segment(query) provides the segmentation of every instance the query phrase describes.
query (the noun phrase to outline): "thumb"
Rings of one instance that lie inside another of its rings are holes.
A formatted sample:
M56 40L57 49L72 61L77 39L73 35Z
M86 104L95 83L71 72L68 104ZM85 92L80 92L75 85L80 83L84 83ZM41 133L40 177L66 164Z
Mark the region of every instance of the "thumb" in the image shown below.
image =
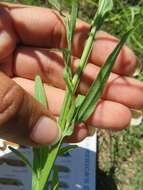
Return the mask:
M14 142L20 144L33 146L40 145L52 144L56 142L59 138L59 130L56 124L56 122L51 115L49 111L42 106L42 105L22 88L12 80L4 74L5 73L0 72L0 82L1 80L0 89L0 137L5 139L6 140Z

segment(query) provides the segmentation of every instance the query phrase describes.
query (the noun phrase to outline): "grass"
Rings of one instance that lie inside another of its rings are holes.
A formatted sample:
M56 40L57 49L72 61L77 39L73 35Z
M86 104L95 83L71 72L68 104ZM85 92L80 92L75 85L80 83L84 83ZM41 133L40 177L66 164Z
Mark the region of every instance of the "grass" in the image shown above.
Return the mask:
M98 130L99 152L99 163L98 182L97 189L104 190L104 189L108 190L138 190L142 189L143 185L143 142L142 138L143 134L143 123L139 126L132 126L128 129L118 133L114 134L108 131L104 130ZM124 31L128 30L128 27L131 26L135 28L135 29L128 41L129 46L134 50L142 62L143 60L143 34L142 30L143 26L143 0L127 0L114 0L115 6L114 11L111 13L109 18L106 22L106 26L104 25L103 29L105 28L108 32L117 36L120 37L123 35ZM80 17L86 21L89 22L93 16L94 12L97 7L97 0L88 0L86 1L82 0L80 1L82 9L80 12ZM45 1L27 0L23 1L28 4L45 5ZM141 80L143 80L143 73L140 73L139 78ZM67 1L63 4L68 8ZM12 0L8 2L17 2Z

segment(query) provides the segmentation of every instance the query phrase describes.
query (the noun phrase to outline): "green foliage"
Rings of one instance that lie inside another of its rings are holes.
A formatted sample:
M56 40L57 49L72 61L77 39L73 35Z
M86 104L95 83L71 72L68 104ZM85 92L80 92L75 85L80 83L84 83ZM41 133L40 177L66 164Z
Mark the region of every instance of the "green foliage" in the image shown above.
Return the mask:
M35 190L39 190L40 181L41 173L45 164L47 158L49 153L49 149L50 148L42 146L44 147L33 148L33 168L35 175L33 175L32 182L32 189ZM35 96L38 101L46 108L48 107L48 105L45 91L43 86L42 81L39 75L38 74L35 78Z
M97 104L97 102L101 96L105 85L109 77L109 75L112 69L113 65L114 64L117 57L119 53L122 48L128 37L131 32L132 31L128 31L123 37L120 42L116 47L109 57L108 58L106 62L101 69L95 81L94 81L82 103L79 109L78 117L78 121L82 121L80 122L87 120L89 117L93 112L94 111Z
M101 1L99 0L99 10L98 8L99 14L102 14L102 16L106 16L106 12L107 13L112 10L113 6L113 1L111 0L103 0Z
M8 2L19 3L30 5L36 5L40 6L42 3L42 1L40 0L7 0L4 2Z
M33 171L34 173L33 168L31 164L27 158L26 158L24 154L21 153L21 152L14 148L10 146L8 148L12 151L14 155L16 155L19 159L25 163L30 170L30 172L31 170L33 174Z
M97 0L80 1L81 7L80 16L86 13L85 12L84 5L91 6L91 9L86 8L91 15L86 17L85 16L85 20L92 20L91 25L91 30L88 38L77 70L75 74L73 75L71 67L71 58L72 42L78 9L78 4L77 0L70 1L66 0L67 1L59 1L64 2L63 4L68 6L68 9L72 7L71 16L65 19L66 21L67 36L68 46L66 49L62 50L63 52L65 63L65 67L64 78L66 82L67 89L58 124L62 131L62 138L56 145L48 147L33 148L34 159L32 168L33 168L35 172L33 175L33 190L43 190L45 186L53 168L55 160L58 154L64 153L72 150L72 147L61 148L64 137L72 134L74 129L75 123L80 120L85 121L96 107L96 103L101 96L103 89L111 71L114 62L122 46L125 41L127 36L124 36L121 41L108 59L106 64L102 69L95 82L94 82L86 96L76 95L76 91L78 86L80 82L81 75L86 65L91 52L96 33L102 26L104 21L106 21L107 30L112 31L120 30L115 34L120 34L123 36L125 26L127 32L131 26L134 27L136 22L135 21L135 17L140 15L141 11L140 7L137 9L130 9L126 8L126 12L121 12L125 10L122 6L123 3L118 1L117 2L119 6L115 3L114 8L112 12L111 11L113 4L112 0L99 0L99 7L95 17L91 11L93 8L93 13L97 7ZM37 99L47 108L47 102L42 82L38 75L36 78L36 89L35 94ZM130 36L136 35L136 38L129 38L129 44L136 42L137 51L139 52L142 47L138 36L135 31ZM58 171L54 169L53 176L52 188L58 189ZM42 5L48 3L38 0L23 0L22 3L34 5ZM114 148L111 148L113 157L117 159L118 155L119 155L116 148L118 147L117 141L117 137L112 144ZM54 7L60 11L64 8L60 5L58 0L53 0L55 1L50 1ZM130 21L128 18L130 14L131 21L126 26L124 22L124 17ZM121 14L119 18L115 11L115 9L119 9ZM107 12L111 16L107 17ZM124 27L121 26L121 23L123 23ZM128 11L129 15L126 15ZM126 137L129 135L125 135ZM115 157L114 152L116 155Z
M53 175L52 180L51 189L54 190L58 190L59 188L59 183L58 170L54 167Z
M62 147L59 152L59 155L62 156L67 155L65 154L69 153L78 147L77 145L67 145L69 146Z
M48 3L60 12L61 10L61 4L59 0L49 0Z
M48 106L48 104L46 96L45 91L43 87L42 81L39 75L37 75L35 79L35 96L38 101L47 108Z

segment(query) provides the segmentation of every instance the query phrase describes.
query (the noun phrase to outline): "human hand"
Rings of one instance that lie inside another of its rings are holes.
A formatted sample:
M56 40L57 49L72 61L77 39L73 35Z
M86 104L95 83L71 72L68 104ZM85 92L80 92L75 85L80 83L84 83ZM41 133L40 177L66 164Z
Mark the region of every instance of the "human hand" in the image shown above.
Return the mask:
M61 54L50 50L50 48L62 48L66 47L66 36L63 21L59 14L55 11L45 8L29 7L4 3L0 3L0 63L0 79L1 83L0 88L0 106L1 110L0 123L0 136L6 139L17 143L29 145L42 144L48 144L54 141L58 136L58 129L51 113L55 116L59 115L64 96L65 83L63 77L64 62ZM88 119L87 124L95 127L116 130L120 130L129 126L131 119L131 109L141 109L143 106L143 83L135 79L128 77L133 74L138 66L138 60L134 53L126 46L122 50L115 64L105 89L101 100L92 116ZM100 30L96 36L96 40L88 64L82 77L82 81L79 87L79 93L85 94L100 70L100 66L104 64L105 60L117 44L118 40L114 37ZM73 58L72 62L73 70L75 71L90 28L88 24L78 20L74 37L73 48ZM40 74L44 82L49 106L49 110L45 110L32 96L34 96L34 79L36 74ZM89 130L86 124L77 126L73 135L69 140L73 142L80 141L89 135ZM43 120L39 119L44 115L49 117L42 117Z

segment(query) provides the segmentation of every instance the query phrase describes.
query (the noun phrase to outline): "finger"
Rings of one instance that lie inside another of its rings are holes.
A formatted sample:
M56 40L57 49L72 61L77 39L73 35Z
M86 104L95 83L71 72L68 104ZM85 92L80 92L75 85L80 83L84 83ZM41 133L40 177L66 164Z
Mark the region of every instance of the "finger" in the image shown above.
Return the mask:
M116 130L119 130L124 128L128 126L130 122L131 118L131 114L129 109L125 106L121 104L110 101L103 101L103 100L99 102L95 111L88 121L89 124L94 126L98 128L108 128ZM64 91L60 89L49 86L45 84L45 88L48 101L49 109L54 115L58 116L60 112L64 96ZM14 80L28 92L32 95L34 94L34 82L30 80L26 79L18 78L14 78ZM120 119L119 117L120 115Z
M49 111L47 110L39 103L29 94L25 91L18 85L4 74L0 71L0 82L1 80L0 90L0 137L6 139L4 140L12 141L19 144L30 145L49 144L54 142L58 137L59 130L56 125L56 123L52 117Z
M16 42L17 40L16 35L13 29L13 25L12 20L10 16L8 11L6 9L2 9L0 6L0 60L2 60L7 57L11 55L14 50L16 46Z
M65 83L63 79L63 75L64 63L61 54L41 49L35 49L23 47L24 48L20 47L22 48L18 49L15 55L14 64L15 65L14 70L14 74L17 76L30 79L34 79L36 73L40 73L44 80L44 81L49 83L59 88L65 89ZM110 76L103 94L104 99L113 101L118 102L127 106L131 108L138 109L142 109L143 105L143 83L135 79L127 77L123 77L113 73ZM81 79L81 82L79 88L80 93L85 94L96 77L99 72L100 68L94 64L88 63L88 64ZM73 59L73 70L75 71L79 62L79 59L74 58L76 59Z
M26 45L42 47L55 48L62 48L66 47L66 32L64 24L63 19L60 14L55 11L49 9L34 7L19 7L19 9L17 4L16 7L9 7L9 11L13 21L16 33L19 35L20 41ZM103 65L108 56L116 45L118 40L114 37L104 32L98 32L96 40L93 46L93 50L89 60L93 63L99 65ZM120 74L129 75L133 73L138 64L137 58L133 53L126 45L122 50L119 56L113 69L113 71ZM90 25L82 21L78 20L73 41L73 55L80 58L90 29ZM3 6L5 5L0 5Z

